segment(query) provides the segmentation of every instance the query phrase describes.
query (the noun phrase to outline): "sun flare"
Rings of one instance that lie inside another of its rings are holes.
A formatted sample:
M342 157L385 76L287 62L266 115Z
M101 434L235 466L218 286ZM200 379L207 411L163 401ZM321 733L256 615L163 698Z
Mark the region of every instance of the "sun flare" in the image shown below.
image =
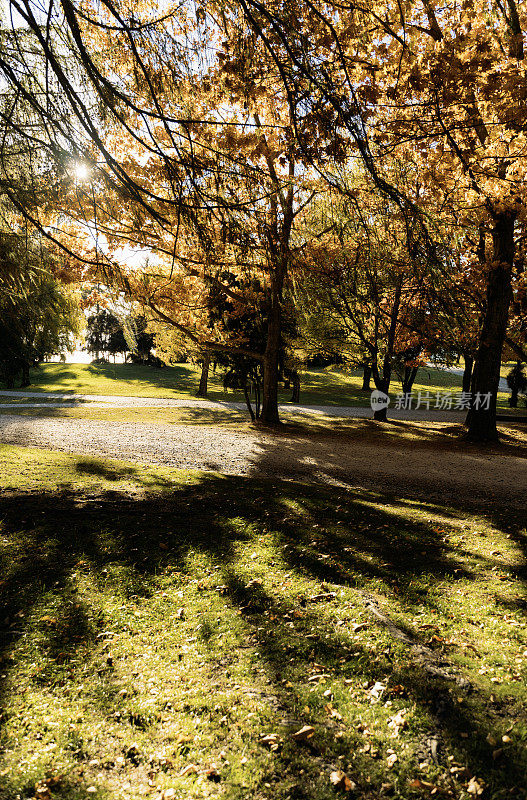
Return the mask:
M77 164L74 169L75 177L79 180L85 180L88 176L88 167L84 164Z

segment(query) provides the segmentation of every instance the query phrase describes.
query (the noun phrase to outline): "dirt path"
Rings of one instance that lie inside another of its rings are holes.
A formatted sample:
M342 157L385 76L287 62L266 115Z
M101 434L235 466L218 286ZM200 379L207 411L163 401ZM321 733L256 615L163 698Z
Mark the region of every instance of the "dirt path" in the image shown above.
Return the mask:
M85 406L103 408L197 408L212 410L230 409L246 411L245 402L223 401L215 401L190 397L184 398L153 398L132 396L75 394L51 392L27 392L11 390L0 390L0 410L30 408L67 408ZM373 413L371 407L288 404L279 404L280 413L348 418L372 418ZM414 420L459 423L463 421L467 411L445 410L437 410L432 408L412 409L408 410L393 408L388 409L390 418L397 420ZM15 402L8 401L14 398Z
M215 470L227 474L295 478L389 491L406 491L448 501L449 496L464 497L475 503L495 503L525 508L527 492L527 447L479 448L441 437L441 426L429 424L421 428L410 423L382 428L366 421L358 423L355 432L339 434L236 432L224 427L107 422L64 418L27 417L0 414L0 442L48 448L81 454L163 464L185 469Z

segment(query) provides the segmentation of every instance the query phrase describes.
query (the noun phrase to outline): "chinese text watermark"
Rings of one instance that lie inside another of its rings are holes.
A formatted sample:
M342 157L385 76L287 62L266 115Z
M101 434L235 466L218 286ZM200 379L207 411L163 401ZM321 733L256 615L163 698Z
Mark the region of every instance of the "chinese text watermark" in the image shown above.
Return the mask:
M473 409L489 410L492 397L492 393L472 393L463 391L458 393L419 391L418 392L400 393L396 395L393 408L401 410L414 410L425 409L462 411ZM371 406L374 411L388 407L390 400L388 395L375 389L371 396Z

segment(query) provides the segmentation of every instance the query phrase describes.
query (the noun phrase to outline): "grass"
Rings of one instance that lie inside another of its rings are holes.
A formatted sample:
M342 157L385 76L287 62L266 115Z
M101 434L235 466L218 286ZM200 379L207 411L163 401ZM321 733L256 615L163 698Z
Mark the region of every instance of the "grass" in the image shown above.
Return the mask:
M190 364L182 364L161 369L141 365L121 364L112 365L62 364L42 364L32 371L32 384L28 391L148 397L157 398L183 398L194 397L199 380L199 368ZM362 376L360 371L344 372L335 368L306 371L302 377L301 403L309 405L369 406L369 394L361 391ZM461 389L461 376L437 369L427 367L420 370L413 389L414 393L430 391L433 396L437 392L459 393ZM223 390L220 372L211 372L209 384L209 399L220 401L228 400L243 401L242 394ZM508 392L499 392L497 405L508 409ZM394 379L390 391L393 401L396 394L402 390L401 384ZM290 399L290 390L280 390L280 402L287 403ZM0 398L0 403L13 402L11 398ZM504 367L502 371L507 372L509 367Z
M188 473L33 449L0 447L0 540L2 603L0 640L1 800L103 798L328 800L346 794L343 773L356 785L350 796L366 800L431 797L502 799L526 797L527 748L525 594L527 536L524 517L490 503L484 510L428 503L420 499L278 481L258 481L209 473ZM393 627L383 624L372 608L392 619Z

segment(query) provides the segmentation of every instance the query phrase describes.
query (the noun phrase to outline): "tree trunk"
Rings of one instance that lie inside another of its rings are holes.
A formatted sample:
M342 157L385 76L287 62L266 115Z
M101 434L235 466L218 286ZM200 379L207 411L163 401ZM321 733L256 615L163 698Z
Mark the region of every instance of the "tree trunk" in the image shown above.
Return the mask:
M380 391L388 394L391 377L391 368L387 363L386 358L383 368L383 377L376 380L375 381L376 388ZM387 407L385 407L374 411L374 420L382 422L387 422Z
M464 363L464 368L462 380L462 391L466 393L470 392L470 390L474 360L472 356L467 353L463 353Z
M509 406L512 408L517 408L518 404L518 398L519 388L515 385L511 390L511 394L509 398Z
M414 382L418 372L418 367L405 367L405 369L402 384L402 394L410 394L412 390Z
M512 297L512 288L511 283L514 254L514 228L515 216L510 213L501 213L495 217L493 232L493 260L489 270L485 312L471 385L472 404L467 416L468 438L475 441L490 441L498 439L496 424L496 403L499 384L502 349L507 328L509 309ZM489 408L480 399L490 394Z
M392 361L397 329L398 318L400 306L402 289L402 284L400 281L395 288L394 300L390 316L390 325L388 333L387 346L387 350L383 360L382 373L382 377L379 373L377 365L375 360L372 365L373 369L373 375L376 388L387 395L389 390L392 371ZM383 422L387 422L387 407L374 411L374 419Z
M24 359L22 362L22 371L21 384L21 388L27 387L31 385L30 374L30 366L28 361Z
M371 391L370 381L371 381L372 370L371 365L363 365L363 381L361 391L367 392Z
M291 400L292 403L300 403L300 377L298 372L295 369L292 373L293 386L293 390Z
M211 360L211 356L210 352L206 351L203 356L202 367L199 386L196 396L206 398L208 393L208 381L209 371Z
M246 384L245 382L243 392L244 390L244 395L245 401L251 417L252 422L254 423L255 421L255 414L252 407L251 401L248 390L247 383Z
M271 291L271 300L268 319L268 324L266 348L263 361L263 381L261 421L265 424L276 424L280 423L278 408L279 357L281 338L281 310L279 293L274 286Z

